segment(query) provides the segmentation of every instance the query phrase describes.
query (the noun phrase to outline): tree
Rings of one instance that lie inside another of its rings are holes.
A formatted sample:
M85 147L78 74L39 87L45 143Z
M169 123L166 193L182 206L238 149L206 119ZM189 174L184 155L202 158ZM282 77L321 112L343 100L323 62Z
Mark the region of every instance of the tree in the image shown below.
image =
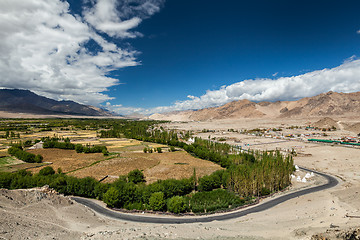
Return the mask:
M167 209L171 212L178 214L179 213L185 212L188 208L188 203L187 203L185 198L180 196L175 196L171 198L168 201L167 205Z
M219 188L221 187L221 183L222 183L220 176L217 174L213 174L209 175L206 175L199 179L199 183L198 187L199 191L210 191L214 189Z
M115 207L119 206L121 197L119 192L116 188L112 187L108 189L104 195L103 193L103 200L107 205L109 207Z
M145 182L145 178L143 173L138 169L136 169L128 173L128 181L131 182L135 183L135 184L143 182Z
M196 190L197 182L196 170L194 166L192 179L193 183L193 189Z
M161 211L165 209L166 203L164 197L164 193L162 192L154 192L149 199L149 203L150 209L154 210L155 211Z
M99 184L95 185L94 189L94 193L96 198L102 200L104 196L105 193L109 190L110 186L110 184L97 183Z

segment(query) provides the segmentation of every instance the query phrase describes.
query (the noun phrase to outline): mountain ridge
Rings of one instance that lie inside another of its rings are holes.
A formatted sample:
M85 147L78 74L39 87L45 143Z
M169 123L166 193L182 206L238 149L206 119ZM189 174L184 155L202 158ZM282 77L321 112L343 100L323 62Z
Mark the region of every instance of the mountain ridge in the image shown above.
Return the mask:
M191 110L160 114L156 114L149 116L150 119L180 121L203 121L223 119L252 118L290 118L340 116L360 116L360 92L346 93L331 92L324 93L311 97L307 97L294 101L282 101L270 102L266 101L262 102L253 102L246 99L229 102L221 106L201 109L197 110Z
M0 89L0 111L15 113L28 113L40 115L43 114L56 115L54 114L67 115L72 115L95 116L114 116L110 112L96 107L80 104L73 101L67 100L59 101L35 94L29 90L13 89Z

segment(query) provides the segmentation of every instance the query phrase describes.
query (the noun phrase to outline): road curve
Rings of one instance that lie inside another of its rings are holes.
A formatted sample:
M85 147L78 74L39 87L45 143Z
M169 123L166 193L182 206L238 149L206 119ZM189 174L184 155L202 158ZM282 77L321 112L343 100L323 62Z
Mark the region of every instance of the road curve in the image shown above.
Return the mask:
M301 190L281 196L276 198L247 209L234 211L221 214L193 217L157 217L136 215L123 213L114 211L103 207L97 204L91 200L84 198L76 197L72 197L73 200L90 208L96 212L111 218L128 221L148 223L171 224L194 223L217 221L225 220L242 217L252 213L260 212L271 208L279 204L291 199L304 195L324 190L335 186L338 184L338 180L336 178L329 175L304 168L300 167L300 169L313 172L327 179L327 183L314 187Z

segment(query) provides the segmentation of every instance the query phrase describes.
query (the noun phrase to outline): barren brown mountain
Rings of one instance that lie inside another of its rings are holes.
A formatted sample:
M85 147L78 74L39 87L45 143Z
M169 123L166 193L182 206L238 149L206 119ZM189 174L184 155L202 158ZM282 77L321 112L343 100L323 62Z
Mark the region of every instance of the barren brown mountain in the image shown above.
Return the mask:
M333 128L331 127L339 128L339 126L338 121L335 120L329 117L324 117L326 118L323 118L313 124L313 127L322 128Z
M344 116L360 116L360 92L350 93L327 92L313 97L309 97L294 101L261 102L259 103L252 102L248 100L242 100L231 102L219 107L208 108L194 111L185 111L160 114L155 114L149 117L152 119L180 121L203 121L215 119L228 119L251 118L288 118L319 117Z

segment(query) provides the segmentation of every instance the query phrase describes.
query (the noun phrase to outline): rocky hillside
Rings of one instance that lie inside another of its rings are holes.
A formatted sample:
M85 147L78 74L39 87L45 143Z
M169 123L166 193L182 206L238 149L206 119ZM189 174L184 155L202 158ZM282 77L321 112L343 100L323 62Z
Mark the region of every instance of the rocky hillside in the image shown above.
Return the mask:
M73 115L96 116L112 116L111 112L92 106L88 106L84 105L71 101L58 101L41 96L27 90L9 89L0 89L0 111L20 113L45 114L60 114Z
M360 116L360 92L350 93L344 93L328 92L312 97L305 98L295 101L260 102L258 103L252 102L248 100L242 100L231 102L219 107L209 108L193 111L176 112L163 114L158 114L150 116L151 119L181 121L203 121L215 119L227 119L250 118L291 118L298 117L300 118L309 116L314 117L347 116Z

